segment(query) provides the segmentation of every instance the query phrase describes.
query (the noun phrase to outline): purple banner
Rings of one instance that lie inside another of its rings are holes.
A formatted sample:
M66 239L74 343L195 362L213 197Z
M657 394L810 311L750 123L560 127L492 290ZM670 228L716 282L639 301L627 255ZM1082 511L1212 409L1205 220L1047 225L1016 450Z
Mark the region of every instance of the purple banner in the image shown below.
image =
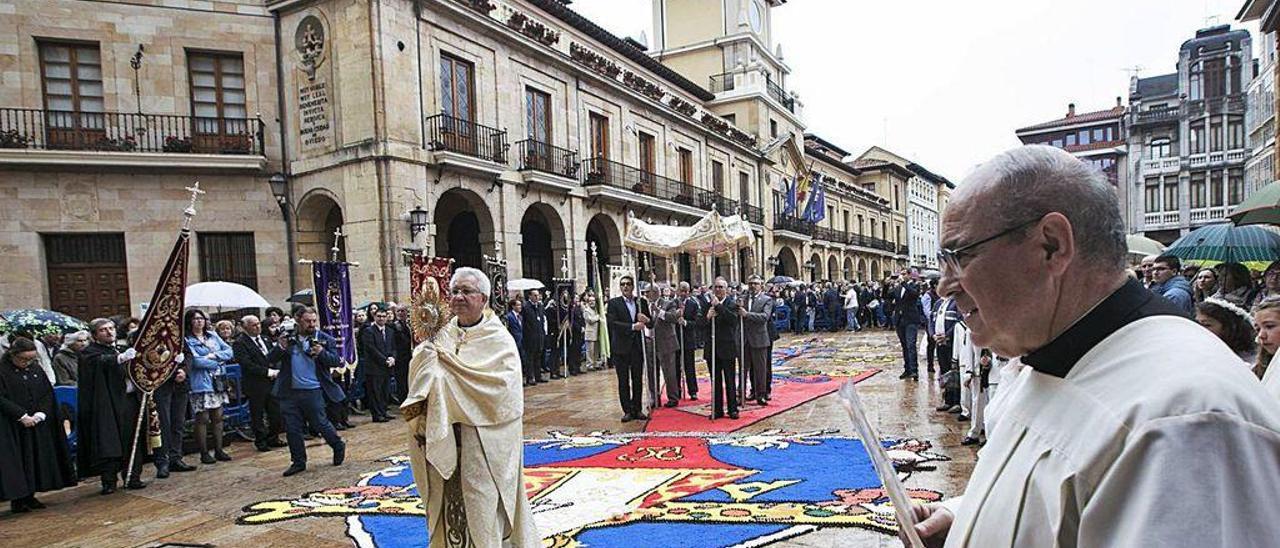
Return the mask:
M314 295L320 322L320 329L336 339L337 355L348 363L356 363L356 343L352 334L353 316L348 264L341 262L313 262Z

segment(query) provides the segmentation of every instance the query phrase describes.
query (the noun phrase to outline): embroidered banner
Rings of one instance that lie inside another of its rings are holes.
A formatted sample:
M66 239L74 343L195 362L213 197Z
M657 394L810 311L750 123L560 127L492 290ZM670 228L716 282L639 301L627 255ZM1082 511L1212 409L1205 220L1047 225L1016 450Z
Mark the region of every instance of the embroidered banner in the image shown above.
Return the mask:
M452 276L454 259L448 258L416 256L410 268L411 300L412 306L410 320L413 332L415 345L437 332L451 316L448 304L448 283Z
M337 354L348 364L356 362L356 343L352 333L353 316L349 270L349 265L344 262L313 262L312 266L313 272L313 287L320 323L320 329L335 338Z
M499 260L498 258L486 256L485 258L486 266L485 270L490 279L492 287L492 292L490 300L490 307L497 314L501 315L505 313L507 309L507 305L510 295L507 289L507 264L505 260Z
M173 359L184 351L184 339L182 317L185 306L185 297L190 231L182 230L161 273L149 307L144 316L135 346L139 357L130 362L128 372L135 386L147 393L152 393L169 378L177 366Z

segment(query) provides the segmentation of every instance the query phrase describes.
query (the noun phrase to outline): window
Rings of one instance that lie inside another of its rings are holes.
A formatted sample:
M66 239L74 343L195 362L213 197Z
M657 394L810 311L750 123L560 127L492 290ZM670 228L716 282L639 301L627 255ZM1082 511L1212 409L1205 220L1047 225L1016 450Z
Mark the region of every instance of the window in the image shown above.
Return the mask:
M1160 198L1159 189L1159 178L1147 178L1145 186L1145 211L1148 213L1155 213L1161 211L1159 199Z
M1103 128L1096 128L1092 130L1092 142L1101 142L1109 140L1104 138L1104 132Z
M1226 70L1224 59L1219 58L1215 59L1208 59L1204 61L1204 97L1208 99L1216 98L1225 95L1226 91Z
M848 233L851 229L850 222L850 213L847 211L843 211L843 230Z
M1081 130L1079 133L1078 144L1085 145L1091 143L1089 130Z
M776 138L778 135L778 125L776 120L770 119L770 132L771 138Z
M638 147L640 167L644 172L652 174L655 170L656 159L655 158L655 139L652 135L642 132L638 133Z
M1189 136L1190 154L1197 154L1205 152L1204 130L1204 123L1201 121L1190 125Z
M188 52L189 81L191 92L191 114L196 117L194 131L199 134L214 135L248 135L244 61L241 53Z
M1170 140L1166 138L1161 138L1152 140L1149 146L1150 154L1150 158L1153 159L1165 158L1170 156Z
M723 116L723 117L728 123L732 125L736 125L736 114L734 114L730 113Z
M94 143L103 136L105 121L101 113L104 112L103 87L100 53L97 44L51 43L39 43L45 109L48 110L46 124L50 130L48 137L50 148L69 147L87 143Z
M609 155L609 146L608 129L609 123L608 118L602 115L593 112L589 114L590 134L590 147L591 157L607 160Z
M739 201L745 204L749 204L751 195L750 190L750 175L746 172L739 172Z
M525 119L528 138L541 143L551 144L551 123L550 95L534 88L526 88L525 96L526 108Z
M900 209L899 196L899 189L897 185L894 185L893 188L894 205L894 209L896 210Z
M1232 206L1238 205L1243 199L1244 186L1243 173L1239 168L1234 168L1228 171L1228 200L1227 205Z
M1176 211L1179 209L1178 200L1178 182L1176 177L1169 177L1164 180L1163 186L1164 188L1164 197L1163 210L1167 212L1172 211Z
M1229 86L1228 84L1229 93L1234 94L1239 94L1241 91L1242 81L1241 70L1241 64L1237 58L1230 58L1232 62L1230 63L1229 72Z
M1189 80L1189 100L1198 100L1202 98L1202 83L1203 63L1197 62L1192 64Z
M880 230L881 238L883 239L887 237L887 222L883 221L881 223L881 232Z
M1233 117L1228 119L1227 126L1227 149L1232 150L1244 148L1244 133L1242 120L1238 117Z
M680 180L685 183L692 185L693 181L693 164L692 151L681 147L678 151Z
M1223 175L1221 171L1214 171L1210 173L1210 191L1211 207L1220 207L1224 205L1224 198Z
M724 196L724 164L713 159L711 163L712 171L712 189L717 195Z
M865 230L864 223L864 216L858 213L857 218L857 231L860 236Z
M1206 207L1206 174L1203 172L1192 172L1190 182L1190 209L1200 209Z
M441 57L440 74L441 89L440 93L441 113L463 122L471 122L475 121L474 110L474 66L470 63L443 53Z
M1220 118L1215 117L1210 120L1209 145L1209 151L1214 152L1223 150L1223 125Z
M201 280L206 281L222 281L239 283L257 291L256 256L253 232L242 233L199 233L198 240Z
M1066 135L1065 140L1066 146L1074 146L1078 143L1076 133Z

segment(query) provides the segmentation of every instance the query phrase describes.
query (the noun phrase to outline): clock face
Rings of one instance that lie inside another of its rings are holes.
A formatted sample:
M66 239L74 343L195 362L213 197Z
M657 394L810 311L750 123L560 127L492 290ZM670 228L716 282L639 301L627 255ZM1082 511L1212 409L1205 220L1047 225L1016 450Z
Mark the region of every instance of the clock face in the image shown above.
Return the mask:
M759 2L757 1L752 1L749 7L749 22L752 30L758 33L762 31L763 15L763 11Z

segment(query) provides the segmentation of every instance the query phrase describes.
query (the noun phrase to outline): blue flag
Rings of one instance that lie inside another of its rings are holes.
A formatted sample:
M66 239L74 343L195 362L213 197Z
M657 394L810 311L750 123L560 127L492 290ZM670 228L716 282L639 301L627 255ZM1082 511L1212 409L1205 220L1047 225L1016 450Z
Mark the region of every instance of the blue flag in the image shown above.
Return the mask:
M819 184L815 186L815 188L809 211L808 219L815 224L825 219L826 214L825 193L823 185Z
M336 344L336 353L347 363L356 363L356 342L353 337L353 315L348 263L342 262L313 262L314 294L319 317L320 329L335 338Z
M784 198L784 205L782 213L785 215L795 215L797 208L797 184L794 178L789 180L784 178L783 181L785 195Z

